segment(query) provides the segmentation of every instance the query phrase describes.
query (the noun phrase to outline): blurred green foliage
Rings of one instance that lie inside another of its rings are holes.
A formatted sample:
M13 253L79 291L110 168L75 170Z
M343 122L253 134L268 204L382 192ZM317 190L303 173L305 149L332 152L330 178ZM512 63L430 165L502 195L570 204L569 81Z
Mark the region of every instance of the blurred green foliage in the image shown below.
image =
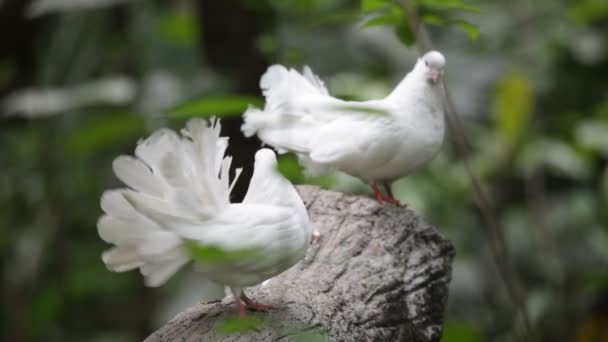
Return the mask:
M185 247L192 259L196 262L207 265L213 265L222 266L222 264L227 264L240 261L241 260L262 260L265 256L265 252L255 249L248 248L244 249L225 250L220 247L211 245L205 246L193 241L188 241L185 245Z
M183 103L170 111L170 115L174 116L181 119L195 117L208 116L206 117L215 116L221 117L230 116L239 116L246 110L248 106L253 105L259 107L264 105L260 98L245 96L228 95L226 96L207 96L194 99Z
M533 100L529 82L525 75L520 72L513 72L506 75L499 82L496 92L493 114L496 121L497 130L508 143L512 145L516 145L522 137L527 132L533 107Z
M244 316L235 317L221 321L216 328L220 334L225 335L229 335L239 333L244 333L248 331L253 331L257 330L265 324L264 319L257 315L252 314Z
M25 17L26 6L33 1L7 0L0 2L4 33L0 61L0 108L6 112L6 100L26 89L75 89L112 73L127 74L137 85L137 94L128 103L105 101L59 113L43 112L45 102L51 109L65 99L43 93L20 104L23 113L0 114L0 259L2 263L0 339L8 341L139 341L164 322L165 303L186 280L177 278L161 289L145 289L137 273L115 274L106 270L99 256L108 246L98 238L95 228L102 190L120 186L111 171L112 158L131 151L139 138L162 126L179 127L190 117L216 115L231 120L250 105L263 106L257 84L266 64L308 64L326 80L332 92L353 99L369 98L390 89L413 64L415 54L402 46L416 43L397 1L382 0L258 0L228 1L229 11L192 1L126 1L118 5L62 10L36 18ZM447 80L462 114L470 144L468 158L490 195L526 296L525 301L539 336L548 341L600 341L607 335L608 279L608 87L608 4L604 0L515 2L468 0L420 0L414 1L432 39L448 58ZM426 169L395 183L395 194L448 236L457 249L443 341L513 341L521 327L490 257L489 244L462 161L455 157L449 138L443 153ZM312 180L303 173L294 155L279 156L279 170L295 183L312 183L358 193L369 193L365 184L339 173ZM193 257L205 260L224 260L225 252L204 247L194 248ZM315 332L293 332L297 341L321 341L327 338ZM250 322L226 322L227 333L255 327L259 321ZM38 118L27 112L30 103L43 103L37 107ZM233 38L249 34L254 37L244 42Z

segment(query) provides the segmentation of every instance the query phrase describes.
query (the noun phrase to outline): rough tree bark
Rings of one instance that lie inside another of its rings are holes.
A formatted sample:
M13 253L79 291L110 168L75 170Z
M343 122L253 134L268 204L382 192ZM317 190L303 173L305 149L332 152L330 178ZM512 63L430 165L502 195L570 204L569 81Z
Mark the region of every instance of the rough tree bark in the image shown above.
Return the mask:
M332 341L438 341L441 335L444 310L447 298L454 250L450 242L410 210L390 205L379 205L374 199L324 190L309 186L297 187L309 210L311 221L322 234L319 241L310 246L306 259L264 285L248 289L248 296L257 301L276 306L271 312L256 314L267 322L256 331L225 336L218 332L218 323L235 315L232 299L228 298L220 302L196 305L175 317L172 321L149 337L145 342L170 341L292 341L291 332L311 329L322 332Z

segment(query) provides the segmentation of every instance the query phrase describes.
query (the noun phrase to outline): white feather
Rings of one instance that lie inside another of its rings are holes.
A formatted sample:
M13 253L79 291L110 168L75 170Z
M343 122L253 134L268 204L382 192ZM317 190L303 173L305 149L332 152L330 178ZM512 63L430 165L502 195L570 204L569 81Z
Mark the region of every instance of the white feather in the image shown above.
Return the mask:
M442 74L445 58L439 52L430 52L417 62L414 68L385 99L360 102L344 101L330 96L322 81L306 66L302 74L279 65L271 66L262 77L260 83L266 102L264 109L249 108L244 114L243 133L247 136L257 135L265 143L281 152L290 151L296 153L309 174L319 175L334 168L371 182L391 182L425 165L432 160L441 148L444 137L444 117L439 83L429 82L432 72Z
M157 176L152 173L152 170L141 161L135 158L128 156L120 156L113 161L113 168L114 172L119 179L134 190L151 195L163 195L166 189L162 181Z
M183 246L186 241L200 245L217 247L227 252L247 250L261 253L266 256L260 260L253 258L225 261L221 265L204 263L198 265L197 270L212 282L239 287L254 285L279 273L290 267L302 258L310 240L310 232L306 210L294 187L277 170L276 156L267 148L257 153L250 187L243 204L230 204L229 194L242 170L237 168L233 182L228 181L232 158L224 156L229 139L219 137L220 126L218 121L212 119L211 124L196 119L188 122L180 136L169 130L160 130L139 143L135 153L136 157L120 156L113 163L115 174L131 188L108 191L102 195L101 206L105 213L98 221L98 233L103 240L117 246L103 253L102 258L110 270L120 272L139 268L147 286L160 286L191 259Z

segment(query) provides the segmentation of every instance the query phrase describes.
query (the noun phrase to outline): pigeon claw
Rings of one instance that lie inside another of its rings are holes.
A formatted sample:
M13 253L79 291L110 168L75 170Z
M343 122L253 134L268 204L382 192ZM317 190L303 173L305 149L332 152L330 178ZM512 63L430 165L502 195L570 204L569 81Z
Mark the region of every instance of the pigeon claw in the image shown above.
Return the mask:
M374 192L374 194L377 200L380 204L383 204L386 198L379 188L378 189L378 185L376 183L372 183L372 185L371 186Z
M372 185L371 186L374 192L375 197L380 204L388 203L390 204L394 204L401 207L401 203L392 195L392 191L390 191L390 187L386 186L389 192L389 196L384 195L380 189L379 188L377 183L372 183Z
M401 202L393 197L385 197L384 200L385 201L388 203L398 205L396 206L401 206Z

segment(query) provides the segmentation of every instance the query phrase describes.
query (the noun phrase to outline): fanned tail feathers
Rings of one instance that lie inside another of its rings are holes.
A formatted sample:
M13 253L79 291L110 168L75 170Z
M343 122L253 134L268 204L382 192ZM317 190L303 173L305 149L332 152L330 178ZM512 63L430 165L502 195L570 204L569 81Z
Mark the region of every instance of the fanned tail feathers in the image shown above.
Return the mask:
M117 246L103 253L102 258L109 270L121 272L138 268L145 277L146 286L161 286L190 259L182 247L182 239L174 230L181 225L209 220L223 208L229 205L230 191L239 173L231 185L227 179L232 158L224 156L228 141L226 137L219 137L220 126L217 120L212 119L210 124L200 119L193 119L188 122L181 135L167 129L159 130L146 139L139 142L135 152L136 157L120 156L113 163L114 173L130 188L106 191L101 197L101 206L105 214L100 217L97 225L99 234L102 239Z

